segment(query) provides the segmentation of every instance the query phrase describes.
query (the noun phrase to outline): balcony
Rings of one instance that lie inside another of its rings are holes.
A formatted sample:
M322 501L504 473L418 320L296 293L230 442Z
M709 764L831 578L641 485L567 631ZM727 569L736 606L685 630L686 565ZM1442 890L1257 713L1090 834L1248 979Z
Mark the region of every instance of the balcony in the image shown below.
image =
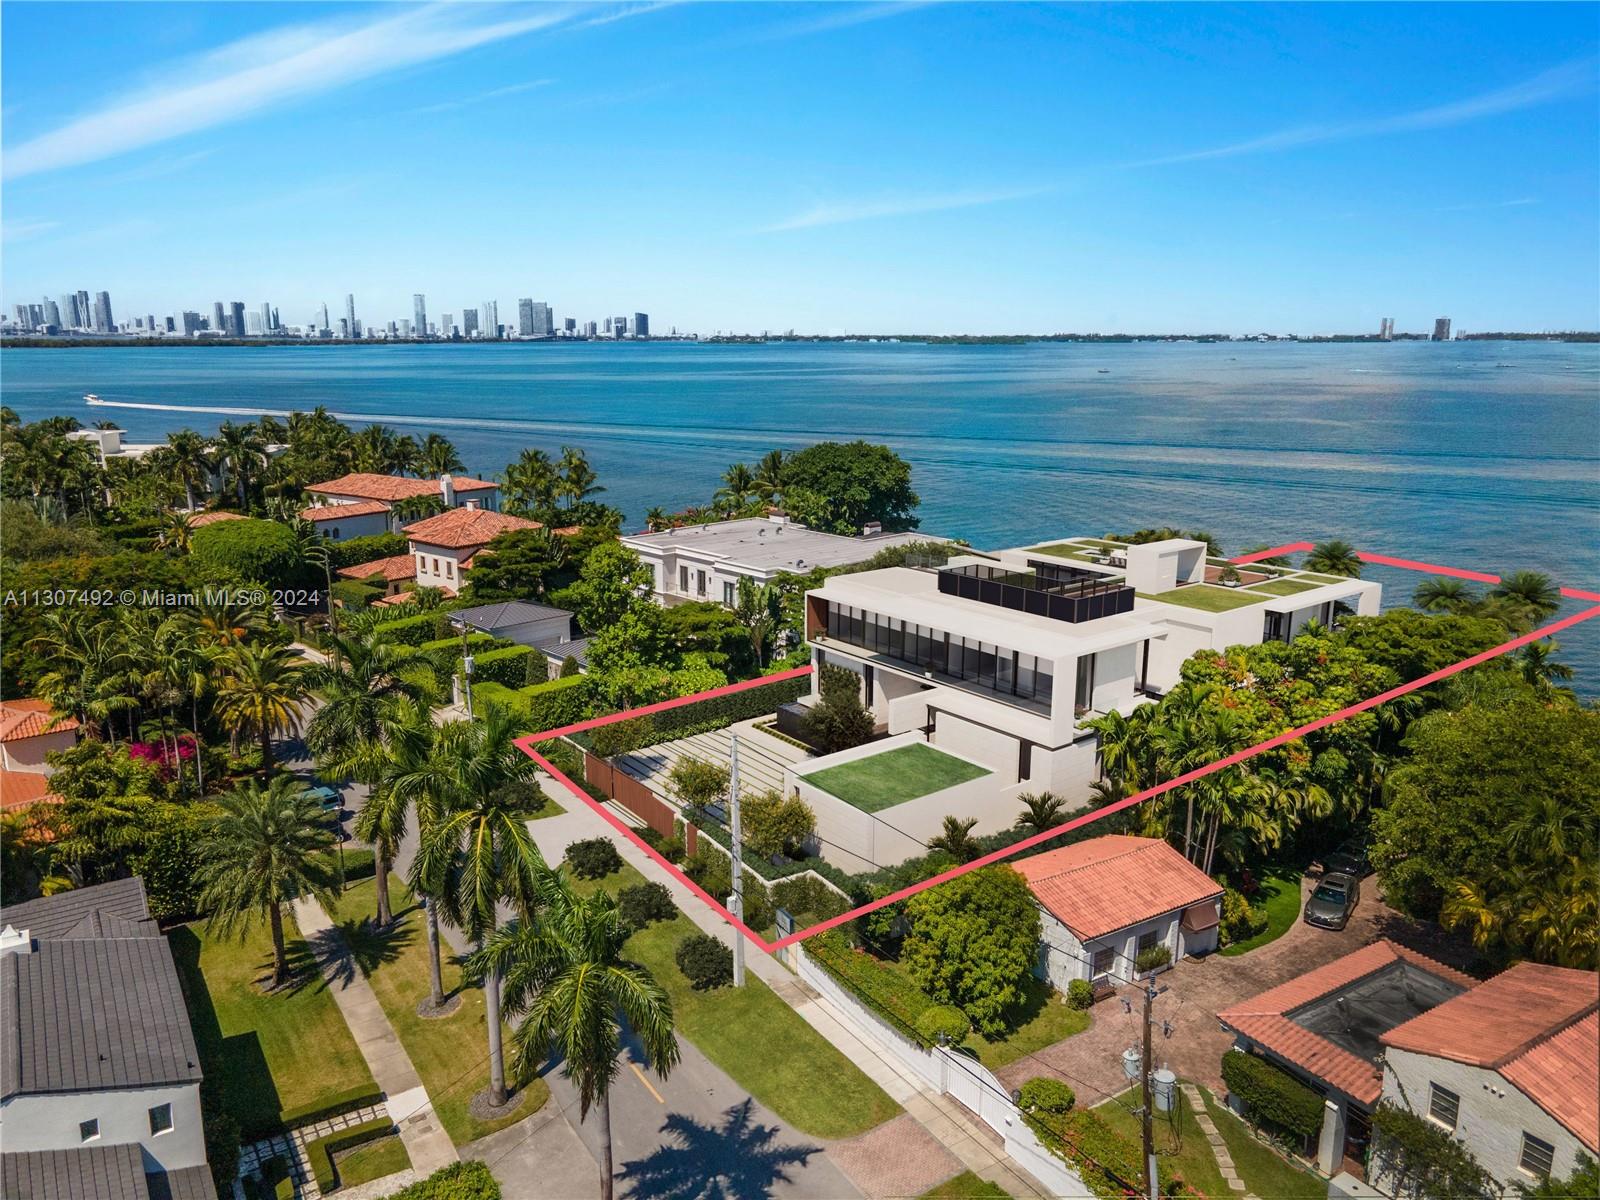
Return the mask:
M1079 623L1133 611L1135 592L1121 577L1092 574L1068 567L1022 572L976 564L946 568L938 572L939 593L1070 623Z

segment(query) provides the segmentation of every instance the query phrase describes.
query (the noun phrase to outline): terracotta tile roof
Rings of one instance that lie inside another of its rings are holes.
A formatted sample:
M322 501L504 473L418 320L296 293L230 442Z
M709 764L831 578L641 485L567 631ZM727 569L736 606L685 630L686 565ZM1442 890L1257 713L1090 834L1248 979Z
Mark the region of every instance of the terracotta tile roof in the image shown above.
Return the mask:
M1381 1040L1390 1047L1495 1070L1557 1118L1592 1150L1600 1150L1600 1046L1596 1015L1600 1008L1600 977L1593 972L1524 962L1387 1032Z
M0 810L10 810L27 806L42 801L58 801L59 797L49 792L47 776L32 772L16 771L0 768Z
M1015 869L1024 876L1038 901L1069 928L1080 941L1093 939L1221 895L1223 889L1163 840L1122 835L1107 835L1014 862Z
M247 519L244 514L226 511L212 511L196 515L189 522L191 528L199 528L222 521Z
M1296 1023L1287 1014L1401 961L1469 990L1478 984L1474 979L1385 938L1220 1012L1217 1017L1224 1025L1365 1105L1376 1104L1382 1089L1382 1073L1375 1064Z
M361 580L369 578L374 575L381 575L386 582L415 578L416 564L414 556L408 553L379 559L338 569L337 574L344 578Z
M1592 1154L1600 1154L1600 1036L1600 1013L1591 1010L1588 1015L1569 1025L1551 1037L1540 1042L1499 1068L1500 1074L1573 1133Z
M79 728L79 721L69 716L64 716L55 725L51 726L52 709L47 703L34 699L17 699L0 702L0 742L16 741L49 733L70 731Z
M388 607L412 603L416 600L415 593L410 591L403 591L390 596L383 597L373 600L371 607Z
M299 515L303 519L314 522L335 520L389 512L391 506L380 501L362 501L348 504L314 505L301 510Z
M352 496L370 500L394 501L423 496L438 496L442 494L440 481L436 479L425 479L370 473L350 473L340 478L307 486L308 491L329 495ZM497 489L498 484L470 477L452 477L452 484L457 493Z
M509 515L486 510L461 507L452 509L407 526L403 530L412 541L452 548L475 548L486 544L501 533L514 530L543 528L540 523Z

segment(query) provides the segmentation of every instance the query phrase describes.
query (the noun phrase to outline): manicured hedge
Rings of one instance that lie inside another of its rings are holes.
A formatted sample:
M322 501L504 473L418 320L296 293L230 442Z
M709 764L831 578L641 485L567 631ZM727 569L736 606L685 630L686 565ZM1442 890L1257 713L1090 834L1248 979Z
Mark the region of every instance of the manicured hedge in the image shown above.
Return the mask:
M1306 1137L1316 1134L1322 1127L1324 1103L1320 1096L1288 1073L1258 1056L1230 1049L1222 1058L1221 1072L1230 1092L1244 1103L1251 1118L1259 1123L1266 1123Z
M1046 1147L1071 1166L1094 1196L1107 1200L1123 1200L1130 1195L1143 1195L1145 1186L1140 1149L1134 1142L1115 1131L1091 1109L1074 1108L1066 1112L1024 1111L1024 1120Z
M408 539L402 534L395 533L359 536L340 542L331 543L329 547L331 569L337 572L341 569L408 553Z
M744 691L715 697L653 714L648 719L648 726L641 721L637 729L638 739L630 750L695 734L715 731L746 719L771 714L780 706L795 700L809 691L809 677L800 677L761 685Z
M429 612L380 623L374 626L374 633L400 643L420 647L423 643L440 638L438 613Z
M587 676L572 676L513 690L495 681L474 685L474 703L493 703L512 709L530 732L540 732L584 720L591 715L591 698L592 686Z
M331 1192L337 1184L337 1175L333 1155L386 1136L395 1131L395 1124L386 1115L306 1143L306 1152L318 1186L323 1193Z
M919 1029L919 1021L935 1002L907 979L869 954L851 947L840 934L830 930L809 939L803 944L805 951L823 970L901 1034L916 1045L929 1047L934 1040Z
M1035 1077L1022 1084L1020 1107L1024 1110L1061 1114L1071 1111L1075 1105L1075 1094L1072 1088L1059 1080L1048 1077Z
M440 1169L425 1179L411 1185L394 1194L390 1200L502 1200L502 1190L484 1162L473 1160L454 1163Z
M458 634L424 642L416 647L428 660L441 687L448 688L452 678L459 670L462 657L462 637ZM475 656L475 669L478 655L505 646L505 642L488 634L479 632L468 635L466 642L469 652Z
M474 651L473 679L499 683L512 688L520 688L526 683L529 657L533 652L531 647L520 645L503 646L484 652Z

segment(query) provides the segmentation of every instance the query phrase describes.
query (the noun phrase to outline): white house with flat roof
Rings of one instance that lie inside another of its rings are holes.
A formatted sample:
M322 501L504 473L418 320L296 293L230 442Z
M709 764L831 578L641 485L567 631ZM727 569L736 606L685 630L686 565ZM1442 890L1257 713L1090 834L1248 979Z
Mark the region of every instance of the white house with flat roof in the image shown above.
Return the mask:
M735 603L739 579L748 578L757 584L768 584L783 574L804 575L820 567L837 567L863 562L887 547L944 540L917 533L884 533L869 525L860 536L845 536L806 528L779 513L625 536L619 539L653 569L655 597L666 605L695 599L715 601L731 607Z
M939 569L900 567L835 576L807 594L805 619L814 665L842 665L862 677L863 700L889 736L916 731L928 742L989 766L1002 789L1021 784L1084 801L1098 772L1098 738L1087 723L1113 711L1125 713L1176 685L1182 662L1197 651L1292 637L1314 619L1330 625L1342 610L1376 614L1381 593L1379 584L1282 568L1237 567L1207 556L1204 543L1176 539L1139 546L1084 540L955 557Z

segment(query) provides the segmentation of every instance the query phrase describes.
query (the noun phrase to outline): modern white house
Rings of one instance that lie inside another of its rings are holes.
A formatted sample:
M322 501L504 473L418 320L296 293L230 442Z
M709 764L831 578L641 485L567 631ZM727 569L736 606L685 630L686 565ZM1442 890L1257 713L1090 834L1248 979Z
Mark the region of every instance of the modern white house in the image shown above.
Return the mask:
M838 567L863 562L888 547L944 540L917 533L885 533L870 524L859 536L845 536L806 528L778 512L768 516L730 520L624 536L620 540L652 568L654 594L664 605L691 600L712 600L732 607L740 580L747 578L758 584L768 584L784 574L804 575L818 568Z
M359 472L309 486L307 490L314 502L299 513L300 517L316 524L321 532L335 542L394 531L396 506L408 501L431 497L439 499L446 511L464 506L496 512L499 507L499 484L469 477L455 477L448 473L432 479Z
M0 1190L10 1200L52 1200L57 1197L142 1200L153 1195L216 1200L206 1156L199 1095L202 1068L168 942L150 917L141 881L135 877L0 908Z
M860 675L863 700L887 735L919 732L926 742L986 764L1001 789L1021 785L1084 801L1098 770L1098 738L1087 722L1114 711L1124 713L1159 696L1178 682L1181 663L1197 651L1290 638L1314 619L1331 624L1343 610L1375 615L1381 594L1379 584L1284 569L1235 569L1206 557L1204 543L1176 539L1142 545L1074 542L958 556L939 568L899 567L834 576L806 595L805 628L815 667L837 664Z
M1135 979L1137 957L1164 947L1170 964L1187 955L1203 955L1216 950L1223 888L1162 839L1109 834L1018 860L1011 865L1025 878L1041 910L1042 934L1037 974L1063 993L1072 980L1086 980L1099 990Z

